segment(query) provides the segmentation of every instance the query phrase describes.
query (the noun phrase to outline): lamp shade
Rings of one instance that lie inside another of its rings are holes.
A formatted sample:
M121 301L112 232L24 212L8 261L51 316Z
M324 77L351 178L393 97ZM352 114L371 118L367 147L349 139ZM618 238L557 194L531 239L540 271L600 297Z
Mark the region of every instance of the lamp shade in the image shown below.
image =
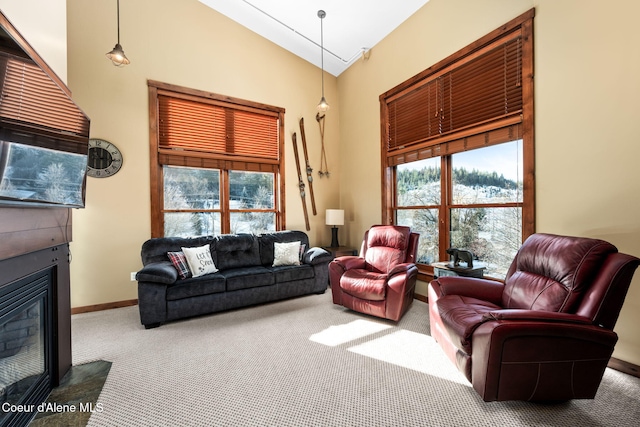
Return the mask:
M326 212L326 225L333 225L331 226L340 225L344 225L344 210L334 209L327 209Z
M108 52L106 55L113 63L114 65L119 66L131 64L129 60L124 53L122 46L118 42L112 51Z

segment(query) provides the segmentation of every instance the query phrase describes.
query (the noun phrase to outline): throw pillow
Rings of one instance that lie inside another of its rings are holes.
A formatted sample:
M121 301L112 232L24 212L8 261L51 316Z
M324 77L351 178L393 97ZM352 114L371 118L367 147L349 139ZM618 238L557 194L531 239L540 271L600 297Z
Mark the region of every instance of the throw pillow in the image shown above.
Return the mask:
M282 243L274 242L274 258L273 267L279 266L296 265L300 265L300 258L299 260L300 248L301 242L297 241L296 242Z
M180 278L183 279L189 278L192 274L190 269L185 256L183 252L168 252L167 254L172 263L176 269Z
M181 248L185 256L193 277L198 277L207 274L214 273L218 271L211 256L209 245L204 245L204 246L192 248L185 247Z
M304 255L306 251L306 244L300 244L299 253L299 261L302 262L304 257Z

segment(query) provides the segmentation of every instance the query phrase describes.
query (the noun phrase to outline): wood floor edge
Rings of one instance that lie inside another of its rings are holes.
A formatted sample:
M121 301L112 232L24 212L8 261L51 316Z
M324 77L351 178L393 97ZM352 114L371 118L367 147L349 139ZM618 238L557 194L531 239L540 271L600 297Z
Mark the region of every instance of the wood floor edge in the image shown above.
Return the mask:
M424 295L421 295L416 293L415 295L414 293L414 299L416 299L423 302L428 303L428 297Z
M618 359L611 357L607 366L612 369L619 371L632 376L640 378L640 366Z
M120 301L114 302L85 306L79 307L75 307L71 309L71 315L76 314L106 310L125 307L137 305L139 300L133 299L131 300Z

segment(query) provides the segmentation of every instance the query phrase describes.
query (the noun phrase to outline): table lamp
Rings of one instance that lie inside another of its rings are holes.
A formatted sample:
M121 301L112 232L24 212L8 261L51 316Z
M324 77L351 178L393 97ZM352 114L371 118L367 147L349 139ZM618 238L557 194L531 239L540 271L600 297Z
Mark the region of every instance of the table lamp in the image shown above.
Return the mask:
M344 225L344 210L334 209L326 209L326 225L332 225L332 239L330 247L339 247L338 236L338 225Z

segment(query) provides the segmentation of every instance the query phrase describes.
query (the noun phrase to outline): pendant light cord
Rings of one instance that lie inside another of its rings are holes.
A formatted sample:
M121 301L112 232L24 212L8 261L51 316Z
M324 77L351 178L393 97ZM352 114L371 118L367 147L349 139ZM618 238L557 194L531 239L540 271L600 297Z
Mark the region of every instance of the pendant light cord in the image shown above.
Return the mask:
M322 97L324 97L324 57L323 36L323 20L325 15L325 11L321 11L321 15L319 11L319 13L321 20L321 71L322 91Z
M119 0L117 0L117 43L120 44L120 26L119 9Z

